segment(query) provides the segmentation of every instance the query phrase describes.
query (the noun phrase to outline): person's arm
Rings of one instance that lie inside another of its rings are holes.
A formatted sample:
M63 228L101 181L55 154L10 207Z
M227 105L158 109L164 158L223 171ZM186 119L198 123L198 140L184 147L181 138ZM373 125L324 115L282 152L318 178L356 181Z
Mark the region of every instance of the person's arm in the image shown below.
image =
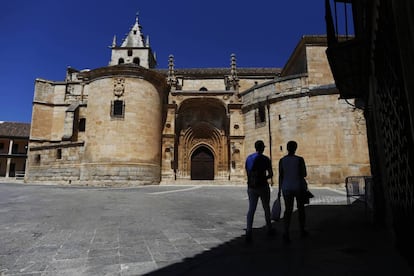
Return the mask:
M307 175L306 167L305 162L303 157L302 156L300 161L301 165L301 171L302 177L306 177Z
M274 175L272 166L271 161L272 160L268 159L268 163L267 168L268 166L267 170L267 174L266 179L270 179L271 181L270 183L272 187L274 185L273 180L273 175Z
M267 170L267 174L266 178L269 179L271 179L272 178L274 174L273 173L272 165L270 159L268 159Z
M282 159L280 159L279 164L279 185L278 198L282 197L281 196L281 191L283 179L283 174Z

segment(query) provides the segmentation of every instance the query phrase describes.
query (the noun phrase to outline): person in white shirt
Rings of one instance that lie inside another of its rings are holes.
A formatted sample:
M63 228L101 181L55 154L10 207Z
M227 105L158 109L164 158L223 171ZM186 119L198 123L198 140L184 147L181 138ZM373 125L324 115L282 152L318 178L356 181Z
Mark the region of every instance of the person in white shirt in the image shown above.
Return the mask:
M290 242L289 230L294 203L295 197L299 215L299 221L301 236L304 237L308 235L308 233L305 229L305 210L304 203L306 187L306 182L304 178L307 176L306 167L303 157L295 155L297 144L295 141L288 141L287 146L288 154L279 160L279 191L278 195L279 199L282 191L285 203L284 222L284 231L283 238L286 242Z

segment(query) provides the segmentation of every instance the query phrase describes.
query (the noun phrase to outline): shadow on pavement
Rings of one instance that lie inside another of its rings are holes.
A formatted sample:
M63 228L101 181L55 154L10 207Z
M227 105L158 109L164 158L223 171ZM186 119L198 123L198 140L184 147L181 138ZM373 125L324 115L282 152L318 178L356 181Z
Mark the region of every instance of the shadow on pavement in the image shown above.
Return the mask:
M246 244L243 236L234 239L195 256L152 272L146 275L308 275L338 275L377 275L413 275L407 263L398 254L394 248L389 234L385 228L378 229L371 225L366 216L364 205L358 202L351 205L311 205L306 207L307 225L311 236L304 238L299 237L297 213L292 217L291 234L291 242L287 244L282 241L281 235L283 227L283 221L275 222L274 226L279 231L275 237L267 237L265 228L254 229L252 244Z

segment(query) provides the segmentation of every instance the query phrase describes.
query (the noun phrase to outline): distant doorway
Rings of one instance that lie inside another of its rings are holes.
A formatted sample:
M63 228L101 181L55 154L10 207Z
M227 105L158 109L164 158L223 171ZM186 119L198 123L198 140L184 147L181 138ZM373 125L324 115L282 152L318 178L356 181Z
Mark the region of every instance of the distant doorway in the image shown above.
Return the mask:
M208 148L204 147L200 147L195 150L191 157L191 180L214 180L214 157L212 153Z
M15 175L16 169L15 171L16 166L15 163L11 163L10 166L9 173L9 177L15 177Z

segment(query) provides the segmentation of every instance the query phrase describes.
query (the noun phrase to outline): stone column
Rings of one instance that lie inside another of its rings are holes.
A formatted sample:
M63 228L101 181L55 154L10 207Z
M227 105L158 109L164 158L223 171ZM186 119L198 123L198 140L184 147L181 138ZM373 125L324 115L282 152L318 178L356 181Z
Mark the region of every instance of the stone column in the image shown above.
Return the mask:
M9 177L9 173L11 161L11 159L13 158L9 157L7 159L6 169L6 173L5 177L7 178ZM13 141L11 138L9 144L9 148L8 155L11 156L12 154L13 145Z

